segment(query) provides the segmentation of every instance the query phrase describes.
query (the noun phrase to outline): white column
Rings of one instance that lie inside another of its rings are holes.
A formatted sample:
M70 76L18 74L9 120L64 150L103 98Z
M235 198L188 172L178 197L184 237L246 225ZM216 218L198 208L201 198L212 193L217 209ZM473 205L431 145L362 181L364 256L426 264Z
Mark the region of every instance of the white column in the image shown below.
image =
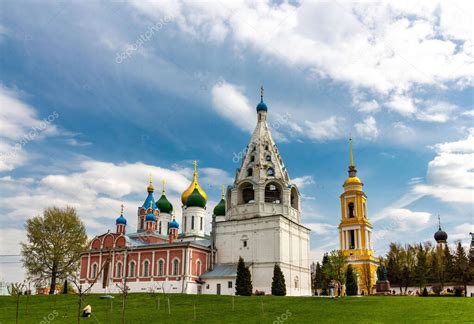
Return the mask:
M358 238L358 243L357 245L360 250L362 247L361 233L361 229L360 228L357 230Z
M154 270L156 265L155 264L155 252L157 251L153 251L152 257L151 272L150 274L152 278L153 277L155 276L155 270Z
M141 254L142 253L138 252L138 259L136 273L136 277L140 277L141 273L140 271L141 269Z
M87 266L87 270L86 279L89 279L90 277L90 261L91 255L89 252L88 257Z
M169 261L170 252L171 251L167 250L166 262L165 263L164 275L166 276L166 280L168 280L168 272L170 264Z
M345 243L346 247L346 249L349 249L350 245L349 239L349 235L347 230L345 230L346 245Z

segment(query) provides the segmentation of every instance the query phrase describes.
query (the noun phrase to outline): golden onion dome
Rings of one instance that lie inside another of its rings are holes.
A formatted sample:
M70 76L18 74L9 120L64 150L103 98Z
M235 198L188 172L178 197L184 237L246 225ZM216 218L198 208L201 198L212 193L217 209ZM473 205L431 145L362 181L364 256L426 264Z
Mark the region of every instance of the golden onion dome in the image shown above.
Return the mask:
M187 198L192 194L195 189L197 189L197 190L204 200L207 201L207 195L203 189L201 187L198 182L197 163L197 161L194 161L194 173L192 182L188 188L183 192L181 196L181 200L183 205L186 205Z
M344 185L353 184L362 184L361 179L355 176L353 177L349 177L345 180Z

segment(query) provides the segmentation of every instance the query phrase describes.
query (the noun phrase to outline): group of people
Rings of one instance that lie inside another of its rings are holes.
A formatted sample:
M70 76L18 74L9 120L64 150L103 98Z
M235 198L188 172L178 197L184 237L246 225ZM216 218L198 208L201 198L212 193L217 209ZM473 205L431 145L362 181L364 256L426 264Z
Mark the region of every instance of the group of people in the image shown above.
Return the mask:
M339 281L335 280L331 280L328 286L329 290L329 294L330 298L341 297L342 297L342 285ZM337 295L335 295L335 292L337 292Z

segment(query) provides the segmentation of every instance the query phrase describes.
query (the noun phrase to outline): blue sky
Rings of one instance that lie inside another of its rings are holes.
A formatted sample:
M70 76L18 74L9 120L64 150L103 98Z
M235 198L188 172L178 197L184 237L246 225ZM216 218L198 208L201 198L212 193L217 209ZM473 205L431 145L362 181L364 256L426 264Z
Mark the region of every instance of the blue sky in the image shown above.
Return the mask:
M259 100L259 87L263 83L274 136L291 176L303 192L303 223L312 229L311 252L316 261L324 251L338 248L339 196L347 173L349 136L353 137L356 163L368 197L368 211L374 225L376 254L383 255L390 240L407 243L431 240L440 214L451 243L461 239L467 246L473 226L474 111L473 106L472 4L461 2L338 3L306 1L296 2L229 2L201 3L128 1L121 3L91 2L84 4L58 3L2 3L0 14L0 214L2 254L19 254L19 241L24 240L24 222L50 205L75 205L91 236L113 228L123 201L130 226L134 228L136 209L145 198L149 172L153 174L157 188L161 179L167 179L169 195L177 210L179 196L189 183L194 159L199 161L201 183L210 196L209 211L218 200L220 184L230 184L238 164L235 157L246 147L256 121L255 106ZM7 280L21 279L18 263L1 263L1 276ZM2 260L16 262L15 257Z

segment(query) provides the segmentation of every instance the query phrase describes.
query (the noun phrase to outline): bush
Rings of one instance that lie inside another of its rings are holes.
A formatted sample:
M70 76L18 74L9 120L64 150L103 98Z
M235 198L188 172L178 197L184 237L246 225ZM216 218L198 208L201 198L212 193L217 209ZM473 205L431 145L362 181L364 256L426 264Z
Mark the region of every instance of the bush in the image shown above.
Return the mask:
M457 297L463 297L463 288L461 287L455 287L454 290L454 296Z
M422 295L423 297L427 297L429 295L428 292L427 288L425 287L423 290Z
M433 285L432 287L432 291L436 294L438 295L442 292L442 288L441 285Z
M256 296L264 296L265 294L265 292L264 291L260 291L256 290L254 294Z

